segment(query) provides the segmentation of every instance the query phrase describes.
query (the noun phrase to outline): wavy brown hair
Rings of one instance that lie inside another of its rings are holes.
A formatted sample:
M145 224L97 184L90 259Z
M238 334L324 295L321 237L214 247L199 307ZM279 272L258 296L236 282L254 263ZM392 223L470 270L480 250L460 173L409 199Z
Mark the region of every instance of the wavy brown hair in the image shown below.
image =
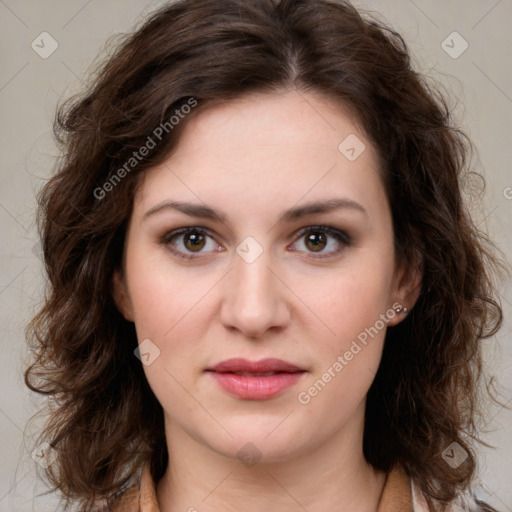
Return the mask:
M478 435L478 407L482 365L480 340L495 334L503 319L493 277L503 266L490 239L474 225L463 200L462 179L474 173L470 163L473 146L464 133L454 125L450 108L442 90L413 69L408 49L401 36L376 18L362 14L348 2L321 0L184 0L168 4L153 14L135 31L117 40L115 49L97 68L86 91L60 105L53 128L63 153L55 173L39 193L39 222L49 289L44 305L27 329L34 357L24 375L28 388L48 396L52 411L39 441L46 439L59 455L45 474L66 499L66 508L74 500L87 510L100 498L110 498L125 487L147 459L156 482L163 475L168 461L162 408L147 383L140 361L133 354L137 341L134 325L123 318L112 301L111 278L121 263L126 228L140 175L166 158L177 144L186 122L216 101L226 101L250 93L292 90L321 94L349 107L376 149L393 219L397 263L423 266L422 288L418 301L404 321L387 331L381 365L368 394L363 455L377 469L387 471L401 464L418 485L432 507L442 507L470 486L476 463L472 439ZM160 142L106 192L104 186L147 140L154 130L192 99L199 105L165 135ZM455 470L440 455L455 440L468 454L468 459Z

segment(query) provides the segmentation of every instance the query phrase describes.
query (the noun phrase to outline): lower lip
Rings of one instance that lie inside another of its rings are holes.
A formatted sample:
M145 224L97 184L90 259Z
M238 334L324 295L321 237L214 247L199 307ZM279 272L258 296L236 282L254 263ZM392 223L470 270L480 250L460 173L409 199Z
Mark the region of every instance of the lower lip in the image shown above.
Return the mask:
M275 397L281 394L288 388L297 383L305 372L286 373L286 372L268 376L242 376L231 373L221 373L209 371L210 374L222 388L230 394L239 398L251 400L261 400Z

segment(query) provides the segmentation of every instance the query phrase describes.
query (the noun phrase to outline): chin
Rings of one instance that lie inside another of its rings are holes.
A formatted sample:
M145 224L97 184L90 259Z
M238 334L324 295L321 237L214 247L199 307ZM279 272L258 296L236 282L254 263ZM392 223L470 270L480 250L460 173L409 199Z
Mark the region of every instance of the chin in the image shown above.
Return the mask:
M237 428L230 429L228 424L223 424L230 433L237 432L225 443L219 444L218 437L210 443L206 440L207 444L215 451L229 458L237 459L249 467L258 464L272 464L285 462L297 456L302 452L307 450L308 438L302 439L300 434L304 435L304 429L290 429L291 425L284 426L285 421L282 425L278 425L282 418L278 421L274 421L272 428L268 428L268 422L247 421L237 423Z

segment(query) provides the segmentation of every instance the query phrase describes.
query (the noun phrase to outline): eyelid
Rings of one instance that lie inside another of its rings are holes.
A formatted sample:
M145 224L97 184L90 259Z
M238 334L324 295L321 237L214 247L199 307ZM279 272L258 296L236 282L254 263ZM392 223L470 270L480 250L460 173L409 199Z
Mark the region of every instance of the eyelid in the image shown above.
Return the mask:
M336 239L342 246L342 247L336 250L325 253L320 253L316 254L312 252L307 253L309 259L318 260L332 258L336 256L346 248L352 244L352 237L347 233L344 230L338 229L328 225L311 225L300 229L296 234L294 238L298 241L306 234L310 232L320 232L325 233Z
M326 233L336 238L338 238L346 244L351 244L352 238L343 230L332 227L328 225L311 225L300 229L294 236L301 238L300 237L309 232L313 232L317 231Z
M352 244L352 237L343 230L327 225L310 225L302 228L295 232L293 236L294 243L306 234L312 232L320 232L325 233L336 239L342 246L342 248L328 253L315 255L315 252L310 252L308 258L313 259L320 259L333 257L340 253L346 247ZM194 232L211 238L219 245L213 232L209 229L202 226L190 226L173 230L166 233L160 238L159 242L164 245L169 246L169 250L175 255L180 258L188 260L200 259L210 253L184 253L172 247L171 240L178 236ZM295 252L304 252L302 251L292 250Z
M200 258L205 255L201 253L184 253L172 247L171 240L176 237L190 233L194 232L202 235L207 236L215 240L215 237L211 231L207 228L200 226L191 226L173 230L166 233L160 238L159 243L160 243L168 247L171 252L176 256L182 259L188 260L192 260Z

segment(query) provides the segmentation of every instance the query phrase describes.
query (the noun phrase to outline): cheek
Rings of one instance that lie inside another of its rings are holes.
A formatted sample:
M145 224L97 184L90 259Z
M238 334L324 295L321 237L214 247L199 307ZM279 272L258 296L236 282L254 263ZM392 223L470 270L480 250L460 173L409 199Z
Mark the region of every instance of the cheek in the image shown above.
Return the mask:
M321 406L329 407L330 400L340 400L347 404L349 410L356 406L364 396L372 382L379 366L388 322L393 319L395 314L391 307L393 301L391 296L393 267L391 251L389 258L384 257L385 251L379 251L380 258L375 257L370 251L366 254L361 252L358 259L350 262L339 272L315 280L314 291L309 293L307 303L317 318L315 322L317 331L314 344L309 347L310 355L317 363L314 374L302 389Z
M190 276L191 271L185 267L179 268L171 265L165 251L157 250L147 242L143 243L132 242L128 247L126 265L129 292L133 308L134 320L139 338L152 338L162 341L172 335L179 326L186 323L190 327L190 317L194 315L197 307L201 305L201 299L215 284L214 278L210 275L197 276L192 281Z
M316 342L308 348L310 358L316 363L311 374L298 391L297 401L312 412L314 417L326 417L326 428L335 428L351 416L364 399L375 377L380 363L387 325L382 317L390 316L389 309L386 309L386 295L383 291L385 286L378 290L373 287L375 281L364 283L357 279L347 280L341 279L334 284L340 285L327 298L319 294L317 303L321 312L321 319L330 328L322 327L323 336L315 336Z
M315 317L323 339L329 342L322 345L328 350L341 350L361 333L379 321L378 328L382 331L381 315L390 315L390 307L393 302L391 294L392 288L392 269L388 262L378 262L373 258L358 258L357 262L335 272L327 273L314 279L314 288L310 282L303 281L303 285L296 287L297 296L306 298L305 302Z

